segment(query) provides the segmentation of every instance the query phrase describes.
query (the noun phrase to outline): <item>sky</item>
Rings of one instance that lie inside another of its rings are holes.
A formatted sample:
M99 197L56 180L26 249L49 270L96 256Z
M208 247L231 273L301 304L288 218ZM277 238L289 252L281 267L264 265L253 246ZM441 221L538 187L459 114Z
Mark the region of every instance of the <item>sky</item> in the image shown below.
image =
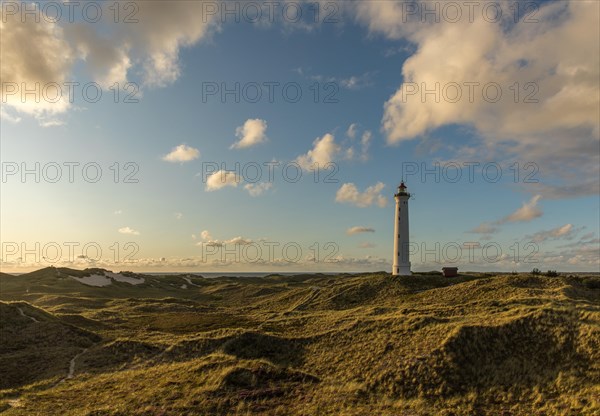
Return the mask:
M1 268L3 272L22 272L48 266L155 272L390 271L393 247L394 192L402 179L413 196L409 202L412 271L430 271L453 265L464 271L599 271L600 265L600 32L600 2L583 0L514 2L298 1L262 2L240 1L1 2L1 150L2 174L0 206Z

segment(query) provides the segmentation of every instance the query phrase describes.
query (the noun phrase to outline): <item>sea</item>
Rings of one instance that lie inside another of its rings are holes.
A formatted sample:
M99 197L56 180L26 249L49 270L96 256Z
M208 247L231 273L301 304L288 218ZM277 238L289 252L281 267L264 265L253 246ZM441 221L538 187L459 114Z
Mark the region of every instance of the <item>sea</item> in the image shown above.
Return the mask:
M274 271L268 272L185 272L152 272L140 273L153 276L180 275L191 276L195 276L207 278L228 277L264 277L270 275L293 276L305 274L339 275L340 273L325 272L327 273L319 272L272 272ZM348 273L347 271L342 273Z

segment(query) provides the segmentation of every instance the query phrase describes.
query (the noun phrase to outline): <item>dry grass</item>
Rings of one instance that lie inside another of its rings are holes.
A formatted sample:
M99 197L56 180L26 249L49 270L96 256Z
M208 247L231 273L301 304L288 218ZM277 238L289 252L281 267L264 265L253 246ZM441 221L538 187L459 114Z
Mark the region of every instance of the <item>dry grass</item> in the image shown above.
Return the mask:
M0 351L3 385L0 394L0 407L8 415L223 415L227 414L302 415L594 415L600 413L600 290L597 276L553 277L522 275L466 275L452 280L434 275L394 278L385 273L349 276L306 275L289 278L275 276L259 279L198 279L196 287L176 291L178 276L136 288L137 296L113 294L120 289L97 290L57 279L57 272L48 268L20 281L11 280L9 292L4 292L4 279L15 279L0 275L5 303L0 303L3 324ZM84 348L89 349L78 358L75 377L57 385L53 385L66 375L70 359ZM19 315L17 305L40 323ZM157 295L164 285L164 296Z

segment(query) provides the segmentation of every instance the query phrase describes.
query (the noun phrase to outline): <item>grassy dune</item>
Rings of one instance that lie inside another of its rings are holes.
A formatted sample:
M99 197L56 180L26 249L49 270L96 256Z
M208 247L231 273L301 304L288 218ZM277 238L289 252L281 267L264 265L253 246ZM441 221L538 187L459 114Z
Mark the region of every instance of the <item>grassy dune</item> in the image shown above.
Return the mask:
M0 275L2 335L0 339L0 409L7 415L204 415L247 414L286 415L600 415L600 276L465 275L450 279L428 274L394 278L385 273L334 276L312 275L205 279L187 276L142 276L146 281L136 286L116 281L105 287L88 287L70 277L104 273L98 270L76 271L52 268L21 276ZM73 378L67 378L71 359L76 356Z

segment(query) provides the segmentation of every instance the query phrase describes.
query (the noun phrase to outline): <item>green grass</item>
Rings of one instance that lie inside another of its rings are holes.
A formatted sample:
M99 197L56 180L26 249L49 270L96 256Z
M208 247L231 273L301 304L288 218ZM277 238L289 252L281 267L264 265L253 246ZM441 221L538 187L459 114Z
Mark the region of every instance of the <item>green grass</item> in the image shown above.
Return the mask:
M105 288L87 287L67 277L77 272L50 268L20 277L0 275L0 311L2 315L0 408L8 415L223 415L227 414L302 415L594 415L600 413L600 292L598 276L551 277L527 275L466 274L450 280L433 273L397 278L385 273L334 276L304 275L289 277L194 279L195 285L182 290L183 276L151 277L142 285L115 284ZM75 376L56 385L68 373L69 361L84 348L88 350L77 358ZM17 307L40 322L20 315Z

